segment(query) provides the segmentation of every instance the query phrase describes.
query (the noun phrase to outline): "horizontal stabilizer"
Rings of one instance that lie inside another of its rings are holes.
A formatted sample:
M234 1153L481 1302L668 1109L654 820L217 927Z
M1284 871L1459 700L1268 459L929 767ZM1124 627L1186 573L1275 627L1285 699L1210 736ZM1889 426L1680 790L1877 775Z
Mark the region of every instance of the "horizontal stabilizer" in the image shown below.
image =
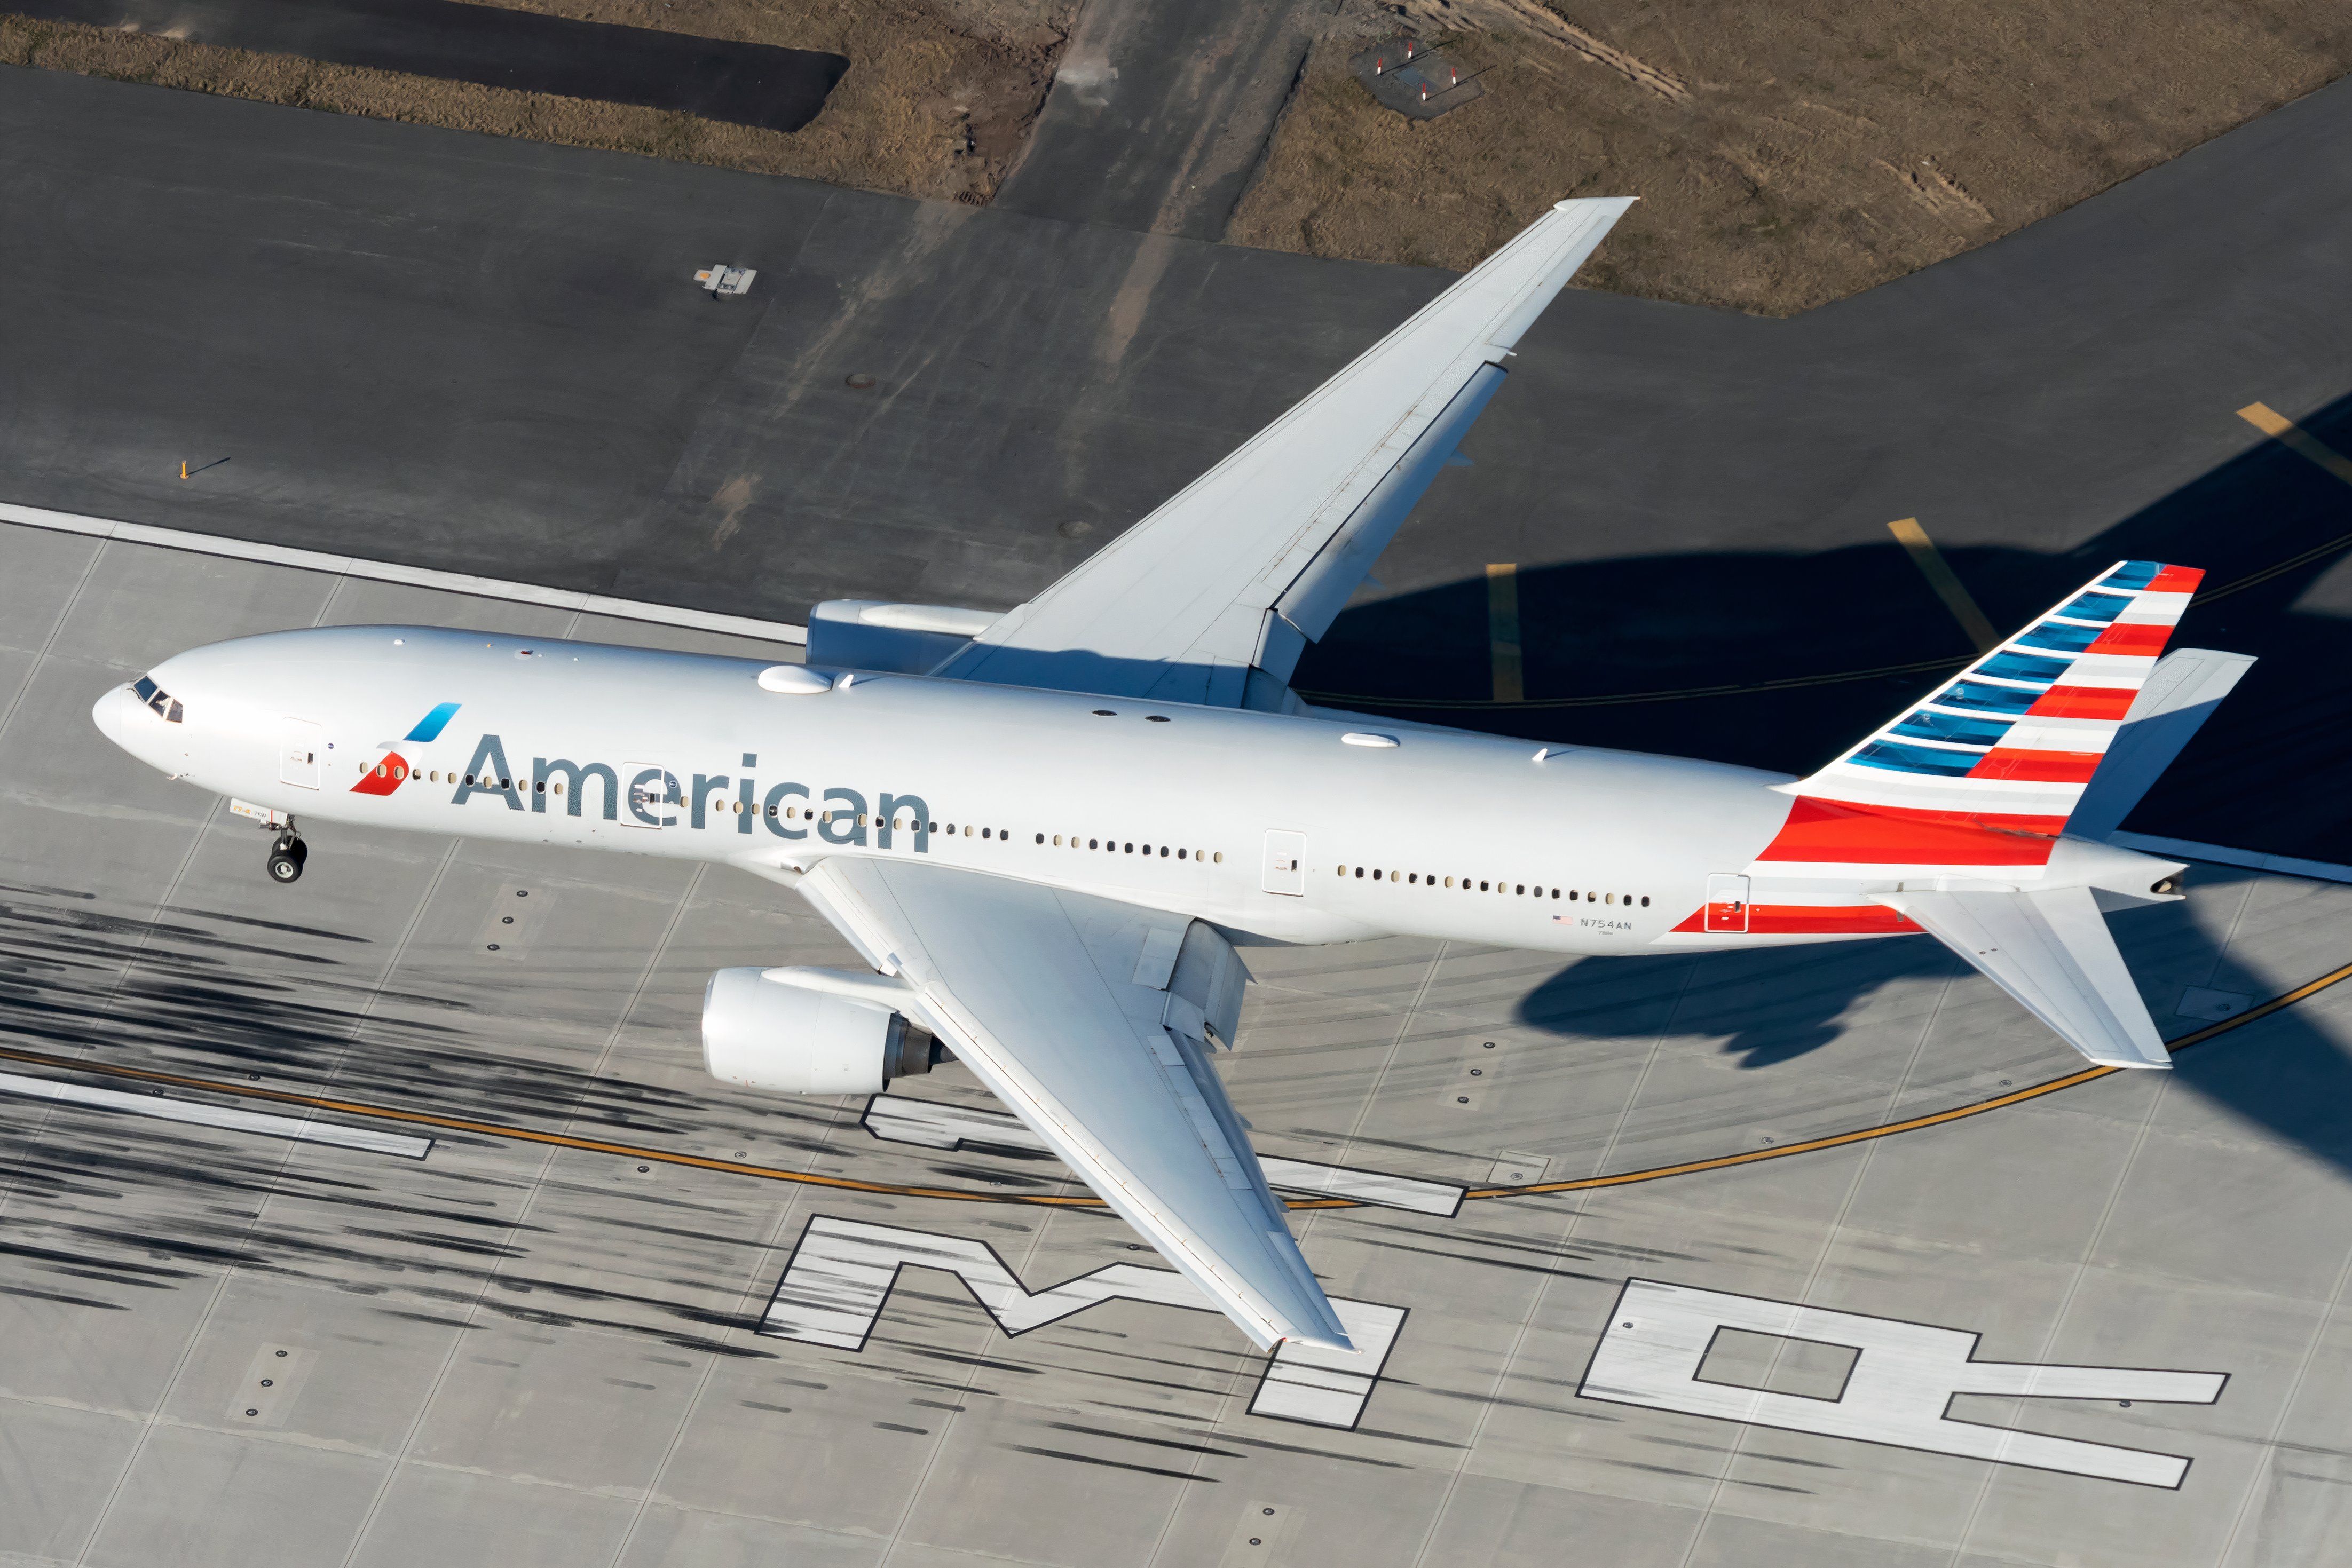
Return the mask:
M2252 664L2253 655L2184 647L2159 658L2095 773L2069 821L2069 831L2082 836L2103 839L2115 831Z
M2032 891L1905 892L1877 895L1978 968L2089 1060L2105 1066L2167 1069L2171 1061L2089 888L2074 886Z

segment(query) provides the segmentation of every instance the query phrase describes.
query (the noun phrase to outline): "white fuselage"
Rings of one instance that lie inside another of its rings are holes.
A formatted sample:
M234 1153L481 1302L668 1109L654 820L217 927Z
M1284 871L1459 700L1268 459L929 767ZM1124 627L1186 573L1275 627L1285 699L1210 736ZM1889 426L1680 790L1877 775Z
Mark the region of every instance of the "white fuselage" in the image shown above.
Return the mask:
M331 821L726 862L788 883L823 855L913 857L1190 915L1264 940L1314 944L1409 934L1579 955L1790 939L1673 932L1700 907L1708 874L1747 867L1790 813L1781 776L1698 761L1530 743L1432 728L1143 702L900 675L862 675L809 695L763 690L760 661L413 627L354 627L288 632L218 643L173 656L151 675L184 710L173 724L121 687L95 710L109 737L164 772L311 824ZM406 740L429 713L456 705L431 739ZM1368 731L1396 745L1349 744Z

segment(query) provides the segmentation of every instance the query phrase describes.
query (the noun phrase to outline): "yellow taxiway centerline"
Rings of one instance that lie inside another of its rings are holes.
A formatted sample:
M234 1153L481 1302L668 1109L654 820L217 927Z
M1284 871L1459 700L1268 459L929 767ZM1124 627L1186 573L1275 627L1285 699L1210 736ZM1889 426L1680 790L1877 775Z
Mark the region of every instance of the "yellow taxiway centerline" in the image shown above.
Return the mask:
M890 1196L995 1204L1086 1208L1105 1207L1095 1196L1003 1194L840 1177L425 1113L0 1047L0 1060L167 1085L206 1092L560 1147L761 1179ZM1525 1197L1631 1185L1783 1158L1942 1125L2068 1089L2126 1070L2099 1065L1942 1112L1763 1149L1609 1175L1521 1186L1469 1188L1470 1198ZM2167 1043L2177 1053L2274 1013L2352 977L2349 963L2232 1018ZM1290 1210L1371 1207L1356 1198L1318 1197L1285 1199Z

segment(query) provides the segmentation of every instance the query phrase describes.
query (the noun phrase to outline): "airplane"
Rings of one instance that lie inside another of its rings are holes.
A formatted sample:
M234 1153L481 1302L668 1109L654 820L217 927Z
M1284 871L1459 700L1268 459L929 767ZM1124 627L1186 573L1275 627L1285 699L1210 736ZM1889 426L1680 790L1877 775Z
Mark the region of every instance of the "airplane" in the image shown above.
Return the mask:
M1933 935L2095 1062L2161 1069L2168 1060L2101 912L2177 899L2181 865L2103 841L2250 661L2200 649L2159 657L2201 574L2169 563L2121 560L1810 777L1404 724L1309 706L1286 684L1304 646L1323 634L1500 385L1519 339L1631 204L1563 201L1279 419L1037 597L1006 612L849 600L815 607L802 664L407 625L315 628L245 637L182 653L96 701L96 726L132 757L219 796L272 835L268 875L294 883L308 858L301 825L340 823L722 862L797 891L860 955L864 969L730 967L709 979L700 1023L705 1067L724 1082L786 1093L869 1094L952 1054L1262 1349L1286 1339L1346 1351L1352 1342L1288 1228L1213 1062L1236 1041L1249 945L1341 943L1402 934L1585 956Z

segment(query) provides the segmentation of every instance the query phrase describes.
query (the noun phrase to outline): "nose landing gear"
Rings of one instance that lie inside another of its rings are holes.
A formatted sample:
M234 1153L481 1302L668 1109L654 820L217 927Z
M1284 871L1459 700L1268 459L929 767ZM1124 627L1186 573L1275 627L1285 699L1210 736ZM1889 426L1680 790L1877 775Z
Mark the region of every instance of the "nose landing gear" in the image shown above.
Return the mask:
M281 884L289 884L300 878L307 857L307 846L289 828L275 840L267 862L268 875L273 882Z

